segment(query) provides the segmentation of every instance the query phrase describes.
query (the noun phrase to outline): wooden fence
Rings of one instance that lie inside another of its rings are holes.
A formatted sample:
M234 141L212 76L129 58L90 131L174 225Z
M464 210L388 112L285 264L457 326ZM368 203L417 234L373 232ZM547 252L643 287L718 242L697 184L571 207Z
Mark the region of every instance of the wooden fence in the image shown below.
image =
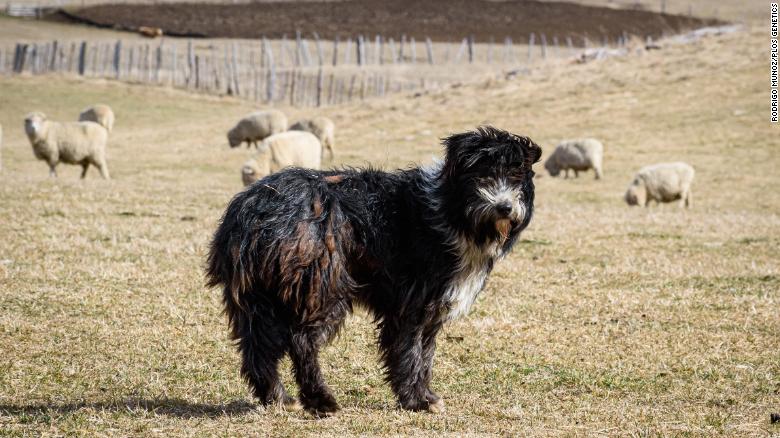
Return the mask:
M140 40L20 42L12 47L0 48L0 74L68 74L170 86L206 93L225 94L267 103L283 102L298 106L319 106L383 95L387 93L431 88L457 80L451 73L457 69L467 74L481 67L490 71L530 64L552 58L570 57L577 51L571 38L531 34L526 45L515 45L510 37L499 43L475 44L473 38L463 38L459 43L433 43L428 38L419 42L403 36L397 40L382 37L324 41L316 37L304 40L298 33L294 40L185 40L168 38L152 42ZM613 43L623 46L629 36L625 35ZM594 43L584 40L582 44L588 46Z

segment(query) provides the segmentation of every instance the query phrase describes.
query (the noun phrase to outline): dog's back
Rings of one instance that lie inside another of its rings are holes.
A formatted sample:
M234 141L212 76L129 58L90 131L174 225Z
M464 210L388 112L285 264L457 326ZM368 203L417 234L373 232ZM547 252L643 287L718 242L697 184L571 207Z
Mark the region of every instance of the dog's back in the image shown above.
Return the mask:
M392 191L398 189L391 174L375 171L333 171L323 172L297 168L291 168L267 177L237 195L231 202L213 239L208 260L207 274L209 286L223 285L228 312L238 311L260 295L295 311L293 319L303 322L317 318L327 304L342 301L337 297L328 294L351 294L356 285L347 262L372 251L367 246L367 241L382 241L366 236L378 227L374 222L388 222L380 218ZM386 192L376 197L377 190Z

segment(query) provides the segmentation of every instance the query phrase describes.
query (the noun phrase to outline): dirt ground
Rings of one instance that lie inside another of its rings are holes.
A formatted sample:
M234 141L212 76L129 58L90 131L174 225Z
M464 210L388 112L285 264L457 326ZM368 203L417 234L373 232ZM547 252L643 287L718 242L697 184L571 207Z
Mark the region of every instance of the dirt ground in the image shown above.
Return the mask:
M168 34L213 37L248 38L294 36L296 29L309 36L314 32L325 38L380 34L398 39L402 34L419 39L429 37L436 41L458 40L473 35L476 40L485 42L493 38L500 42L508 36L519 42L526 42L532 32L538 35L557 36L562 39L570 35L579 46L584 36L600 44L604 36L613 42L625 32L632 35L657 37L665 33L673 33L714 23L712 19L701 19L678 15L663 15L649 11L591 7L570 3L526 1L448 0L413 1L356 0L339 2L285 2L229 4L188 3L172 4L112 4L92 6L71 11L59 19L76 19L104 26L133 29L142 26L160 27Z
M255 108L252 103L108 81L53 77L4 77L0 82L0 123L4 127L3 167L0 178L0 435L14 436L100 435L105 436L305 436L472 435L553 436L592 435L637 436L775 436L780 427L769 423L769 413L780 411L780 317L780 195L776 190L780 135L768 121L767 32L763 28L628 57L578 65L542 67L508 81L486 81L419 96L401 95L384 100L339 105L326 109L337 125L337 158L325 166L374 164L389 169L427 162L442 153L437 138L487 122L534 138L548 153L563 138L593 136L605 143L605 178L596 182L590 174L571 180L549 178L538 166L536 216L514 252L497 267L469 316L448 325L437 347L433 388L445 398L448 411L441 416L397 410L378 363L371 318L358 312L323 355L324 373L344 409L338 416L317 422L304 414L256 407L238 373L238 358L228 338L218 291L204 288L202 272L207 243L229 198L240 189L239 167L250 153L226 147L225 133L238 117ZM26 111L41 110L58 120L75 119L80 109L96 101L111 104L118 115L108 151L113 180L101 181L93 171L81 182L77 166L62 166L58 180L49 179L46 165L34 158L21 126ZM620 198L634 172L645 163L684 160L696 167L694 208L683 212L673 204L650 209L628 208ZM292 120L318 112L282 107ZM294 393L287 362L283 378Z

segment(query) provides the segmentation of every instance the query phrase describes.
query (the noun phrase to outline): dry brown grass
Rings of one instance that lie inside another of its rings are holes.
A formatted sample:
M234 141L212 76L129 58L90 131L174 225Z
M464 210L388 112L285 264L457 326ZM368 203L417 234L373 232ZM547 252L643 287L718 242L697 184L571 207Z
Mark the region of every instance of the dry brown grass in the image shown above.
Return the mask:
M240 188L238 169L248 152L227 149L224 131L251 106L235 100L197 97L163 89L56 78L4 78L0 83L0 120L5 130L4 167L0 177L0 421L0 434L11 435L341 435L679 435L780 435L780 428L769 424L769 413L779 411L780 373L780 255L780 196L776 191L780 135L768 122L766 34L753 32L582 66L550 67L511 81L468 86L416 98L406 96L326 109L338 125L338 164L374 163L388 168L427 161L440 153L437 137L486 122L527 134L549 149L560 138L589 135L602 139L606 147L604 181L538 178L538 213L517 249L496 270L469 317L450 325L440 339L433 387L447 400L447 414L435 415L397 411L379 368L369 318L356 314L323 358L326 375L344 409L338 416L317 422L304 414L256 409L238 375L238 360L227 338L217 291L203 288L204 249L228 198ZM45 164L35 161L21 129L24 112L38 108L59 119L76 118L79 108L98 101L112 104L117 115L109 162L114 180L104 183L94 171L82 182L75 167L61 168L59 181L48 180ZM627 208L620 198L632 173L646 163L682 159L696 166L695 209L684 212L671 205L648 210ZM293 119L304 112L285 109Z

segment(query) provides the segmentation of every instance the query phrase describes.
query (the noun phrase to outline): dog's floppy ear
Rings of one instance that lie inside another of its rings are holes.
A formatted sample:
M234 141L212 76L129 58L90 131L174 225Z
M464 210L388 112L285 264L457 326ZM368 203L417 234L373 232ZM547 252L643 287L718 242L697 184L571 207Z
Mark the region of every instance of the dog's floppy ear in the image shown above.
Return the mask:
M542 150L541 147L525 136L526 143L526 147L524 147L524 152L526 155L528 161L531 165L535 163L539 162L542 154Z
M445 148L445 157L443 171L444 175L452 176L459 163L464 159L469 150L479 145L481 138L480 133L473 131L468 131L462 133L454 134L441 140Z

